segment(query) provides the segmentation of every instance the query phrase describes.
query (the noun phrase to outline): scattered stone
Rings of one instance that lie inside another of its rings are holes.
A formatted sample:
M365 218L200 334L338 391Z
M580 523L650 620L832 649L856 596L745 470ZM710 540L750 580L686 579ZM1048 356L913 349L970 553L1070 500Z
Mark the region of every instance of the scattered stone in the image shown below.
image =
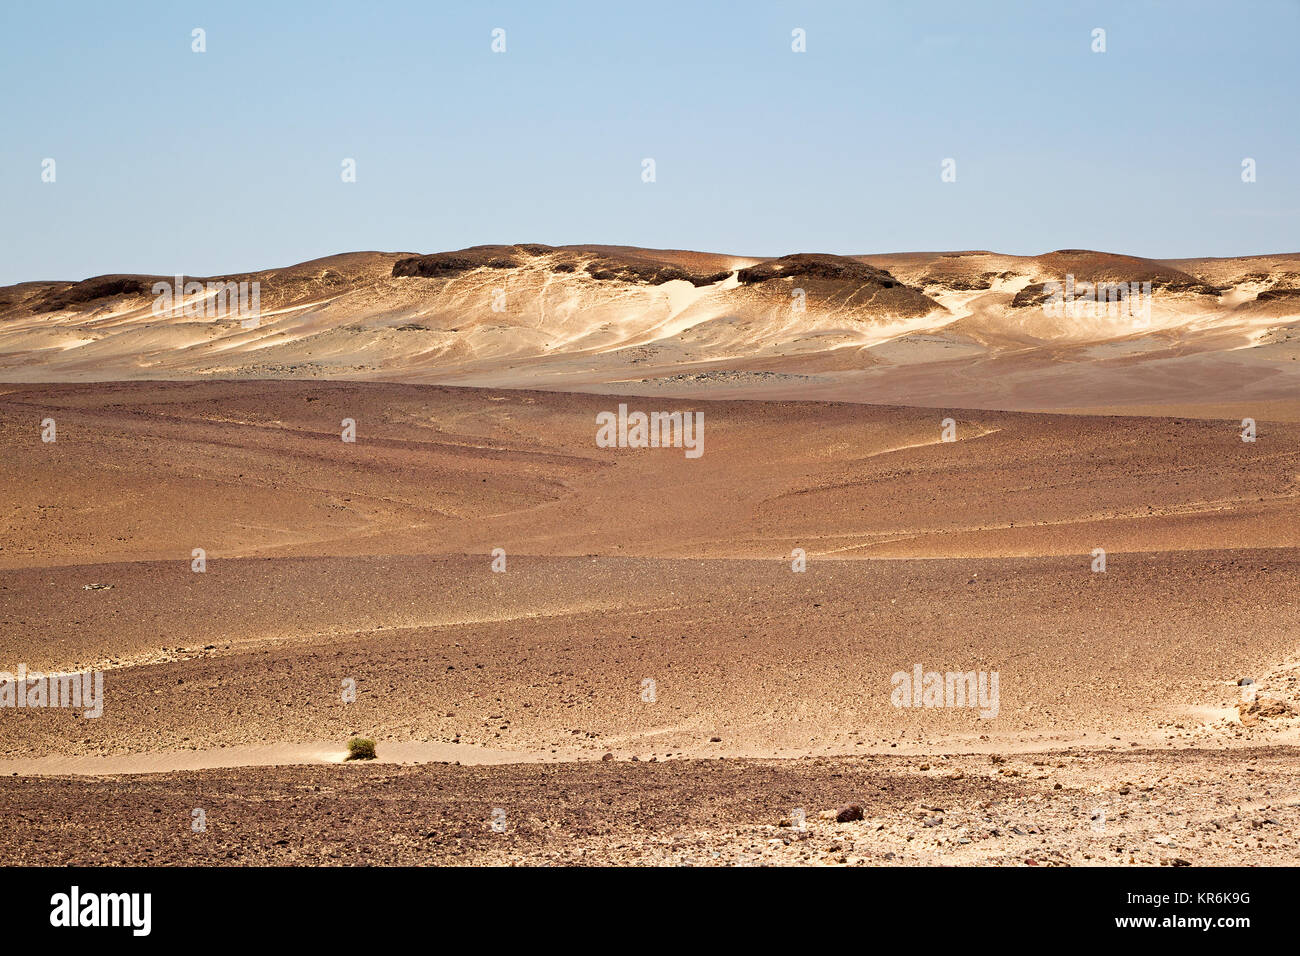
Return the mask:
M1242 726L1253 726L1258 724L1262 718L1280 718L1293 716L1295 712L1286 702L1277 699L1265 697L1258 697L1251 702L1238 704L1239 719Z
M846 822L859 821L864 819L864 808L858 804L849 804L842 807L836 812L835 817L836 822L844 823Z

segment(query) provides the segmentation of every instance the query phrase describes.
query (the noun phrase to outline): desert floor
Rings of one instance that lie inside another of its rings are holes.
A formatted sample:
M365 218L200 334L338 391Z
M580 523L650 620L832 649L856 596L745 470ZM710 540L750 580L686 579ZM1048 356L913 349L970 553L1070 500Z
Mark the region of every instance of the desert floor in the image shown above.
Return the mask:
M1258 414L1258 440L1243 443L1239 418L1057 414L805 402L684 400L374 383L256 382L0 385L0 669L104 670L104 716L90 720L59 709L0 709L0 863L336 863L677 862L1293 864L1300 860L1300 713L1300 403L1273 402ZM595 415L622 401L634 409L704 411L704 450L597 448ZM893 706L892 674L923 670L999 673L998 711ZM378 740L378 763L341 763L352 735ZM864 819L838 823L823 814L855 803ZM56 421L57 442L41 441L43 419ZM340 440L343 419L355 420L356 442ZM793 549L806 551L806 571L792 570Z

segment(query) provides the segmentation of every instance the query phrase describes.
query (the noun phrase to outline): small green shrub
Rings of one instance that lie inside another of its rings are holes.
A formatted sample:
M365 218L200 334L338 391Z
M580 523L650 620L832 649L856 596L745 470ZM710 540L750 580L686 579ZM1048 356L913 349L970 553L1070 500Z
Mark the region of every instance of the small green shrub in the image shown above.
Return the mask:
M373 739L356 737L348 741L348 755L345 760L370 760L376 758L376 743Z

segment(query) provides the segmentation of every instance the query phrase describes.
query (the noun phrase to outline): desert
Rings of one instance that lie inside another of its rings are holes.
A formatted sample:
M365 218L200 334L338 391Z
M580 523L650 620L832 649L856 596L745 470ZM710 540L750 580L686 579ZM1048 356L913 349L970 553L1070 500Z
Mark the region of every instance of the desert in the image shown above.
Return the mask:
M1164 262L1072 250L1032 258L973 253L758 258L642 249L518 244L427 255L357 253L218 281L260 283L258 322L153 310L150 275L0 288L0 425L5 490L0 542L4 668L39 673L102 672L103 716L39 707L2 710L0 857L7 863L85 864L1292 865L1297 861L1300 583L1300 453L1298 255ZM1090 282L1151 282L1150 328L1132 329L1133 315L1047 316L1035 289L1069 274ZM631 441L636 411L667 430L698 415L708 443ZM376 761L345 761L349 739L374 738Z
M1049 3L752 0L746 3L193 3L53 1L0 7L0 677L0 879L13 938L58 948L151 938L167 944L382 945L396 933L440 942L451 926L474 945L581 938L773 943L770 925L835 945L834 924L932 945L1144 936L1183 949L1191 936L1236 949L1293 924L1285 875L1300 867L1300 130L1295 122L1300 4L1287 0Z

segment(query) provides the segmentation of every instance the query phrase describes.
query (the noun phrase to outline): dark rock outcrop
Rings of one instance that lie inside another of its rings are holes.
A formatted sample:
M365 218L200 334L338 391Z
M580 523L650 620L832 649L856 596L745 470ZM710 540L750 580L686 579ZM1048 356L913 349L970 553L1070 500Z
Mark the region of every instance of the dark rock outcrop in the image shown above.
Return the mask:
M856 306L867 306L884 313L907 316L925 315L941 307L921 291L905 284L888 272L853 258L826 254L795 254L761 262L739 271L741 285L757 285L779 279L792 279L810 295L826 301L835 301Z
M437 253L400 259L393 264L392 275L396 277L410 277L443 278L457 275L480 268L509 269L524 265L530 258L554 252L552 247L536 244L518 245L488 245L471 247L457 251Z
M888 272L848 257L824 254L793 254L765 261L738 271L741 284L753 284L781 278L809 278L857 282L861 284L870 283L884 288L907 287Z
M1256 297L1256 301L1262 302L1275 301L1284 301L1300 299L1300 288L1273 288L1259 293Z
M1020 308L1040 306L1052 296L1053 292L1044 288L1045 283L1033 282L1017 292L1011 302L1011 308ZM1059 288L1055 294L1061 294Z
M725 271L708 274L694 274L678 266L649 260L618 260L610 258L600 258L588 264L584 270L596 280L618 280L637 284L659 285L672 280L685 280L698 287L713 284L727 278L731 274Z
M672 280L686 280L697 286L712 284L726 278L729 272L698 274L673 264L649 258L620 257L601 255L594 257L573 249L560 249L540 244L520 244L510 246L496 245L478 246L456 251L400 259L393 266L392 275L443 278L455 276L479 268L507 269L525 266L538 257L551 257L544 265L556 273L575 273L581 266L592 279L603 281L620 281L637 284L659 285Z
M149 294L153 280L148 277L120 275L104 275L53 288L31 303L33 312L53 312L101 299L124 295L142 295Z

